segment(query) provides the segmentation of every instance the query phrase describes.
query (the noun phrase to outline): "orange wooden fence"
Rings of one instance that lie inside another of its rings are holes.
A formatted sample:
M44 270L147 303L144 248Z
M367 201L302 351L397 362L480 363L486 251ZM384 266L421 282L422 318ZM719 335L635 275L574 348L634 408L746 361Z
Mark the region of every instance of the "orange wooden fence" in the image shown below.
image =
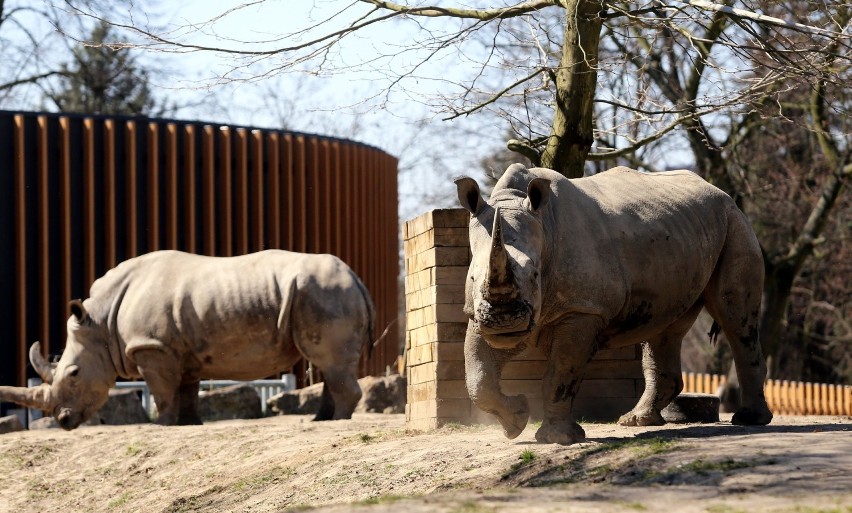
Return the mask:
M776 414L799 415L852 415L852 386L770 379L765 384L764 391L770 409ZM706 393L715 394L721 384L725 383L727 377L718 375L691 373L684 372L683 376L684 386L683 392L692 393Z

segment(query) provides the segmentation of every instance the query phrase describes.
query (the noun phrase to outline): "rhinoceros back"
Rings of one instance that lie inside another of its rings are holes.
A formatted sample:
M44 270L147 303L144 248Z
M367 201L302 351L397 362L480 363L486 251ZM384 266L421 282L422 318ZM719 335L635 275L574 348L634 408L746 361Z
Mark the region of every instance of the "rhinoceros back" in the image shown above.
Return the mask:
M299 317L304 304L329 301L352 302L362 297L354 282L358 279L347 266L334 256L296 253L278 250L269 250L237 257L209 257L174 251L155 252L124 262L94 284L90 301L110 306L110 327L131 360L136 349L161 346L189 355L205 378L253 379L274 373L292 364L301 356L294 345L292 334L294 315ZM365 317L362 298L358 304L336 309L344 315Z

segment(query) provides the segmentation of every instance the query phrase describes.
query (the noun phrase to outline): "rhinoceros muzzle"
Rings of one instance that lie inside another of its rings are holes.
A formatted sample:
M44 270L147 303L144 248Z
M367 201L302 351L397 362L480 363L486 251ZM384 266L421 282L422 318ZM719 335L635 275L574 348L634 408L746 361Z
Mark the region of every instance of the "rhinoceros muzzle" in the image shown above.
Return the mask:
M477 323L482 334L486 336L493 335L519 335L527 333L532 330L533 324L532 306L526 301L520 300L493 304L487 301L481 300L476 310L474 319Z
M79 426L82 421L82 415L75 413L69 408L61 408L55 416L56 419L61 428L65 430L72 430Z

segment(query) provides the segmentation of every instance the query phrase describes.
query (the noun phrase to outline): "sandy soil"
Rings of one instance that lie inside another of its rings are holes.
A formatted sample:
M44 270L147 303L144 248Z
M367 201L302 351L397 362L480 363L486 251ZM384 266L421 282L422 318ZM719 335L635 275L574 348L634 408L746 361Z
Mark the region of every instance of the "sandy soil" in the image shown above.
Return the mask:
M852 512L852 419L837 417L778 417L765 428L742 428L725 423L705 425L671 425L655 428L625 428L610 424L584 424L589 442L568 447L536 444L532 425L517 440L506 440L495 426L446 427L432 433L407 432L402 415L356 414L352 420L315 423L302 416L281 416L252 421L224 421L201 426L168 428L150 425L84 427L70 433L54 430L16 433L0 436L0 512L283 512L308 510L326 512L362 511L367 512L583 512L664 511L723 513L746 512Z

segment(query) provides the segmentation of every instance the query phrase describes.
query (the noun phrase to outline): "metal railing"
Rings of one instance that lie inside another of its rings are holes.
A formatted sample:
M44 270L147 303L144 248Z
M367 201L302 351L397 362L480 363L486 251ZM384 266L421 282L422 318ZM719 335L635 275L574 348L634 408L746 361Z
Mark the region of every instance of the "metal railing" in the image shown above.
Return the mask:
M267 412L267 400L275 395L285 391L296 390L296 377L292 374L284 374L280 380L273 379L246 381L220 380L206 380L200 382L200 392L236 385L247 385L255 389L261 399L261 409L265 416ZM114 388L124 390L135 390L141 392L141 400L143 407L151 416L154 412L154 404L146 382L142 381L133 381L131 382L117 382Z

